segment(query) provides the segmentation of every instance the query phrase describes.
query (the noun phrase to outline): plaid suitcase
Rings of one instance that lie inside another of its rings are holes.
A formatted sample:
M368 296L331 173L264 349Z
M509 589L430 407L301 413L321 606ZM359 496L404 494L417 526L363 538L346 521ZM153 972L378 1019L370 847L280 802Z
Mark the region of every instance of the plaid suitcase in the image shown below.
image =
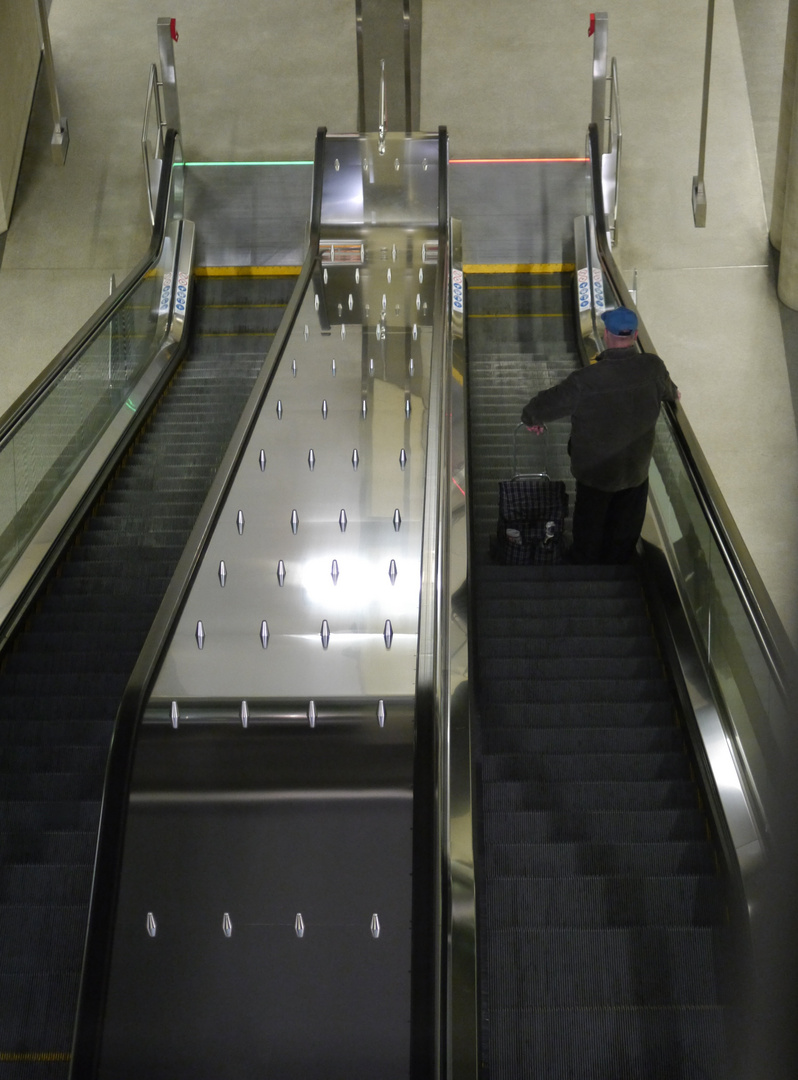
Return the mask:
M564 546L563 530L568 508L568 497L564 481L552 481L546 473L519 475L516 470L516 440L518 432L524 425L519 423L513 435L513 456L514 474L513 479L499 482L499 515L496 538L491 543L491 554L496 561L507 565L554 564L562 561Z

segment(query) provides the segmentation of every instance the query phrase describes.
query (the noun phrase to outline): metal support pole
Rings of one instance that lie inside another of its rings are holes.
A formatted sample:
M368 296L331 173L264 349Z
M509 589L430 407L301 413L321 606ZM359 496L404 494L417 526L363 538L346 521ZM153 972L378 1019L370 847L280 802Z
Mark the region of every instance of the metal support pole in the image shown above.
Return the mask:
M43 51L44 64L47 75L54 126L53 135L51 139L51 146L54 164L64 165L66 159L69 143L69 135L67 119L61 115L52 51L47 11L45 5L45 0L38 0L38 8Z
M790 0L787 19L778 135L770 232L770 241L777 250L781 250L789 165L795 120L797 116L795 99L798 70L798 0Z
M706 224L706 195L704 183L704 172L709 93L714 15L714 0L708 0L706 41L701 126L699 149L698 174L693 177L692 190L692 202L695 227L704 228Z
M178 37L174 18L158 18L157 27L164 112L164 120L166 127L181 132L179 103L176 79L174 44Z
M598 12L591 15L590 26L590 34L594 36L592 97L591 121L597 126L599 157L606 152L607 88L608 26L608 13Z

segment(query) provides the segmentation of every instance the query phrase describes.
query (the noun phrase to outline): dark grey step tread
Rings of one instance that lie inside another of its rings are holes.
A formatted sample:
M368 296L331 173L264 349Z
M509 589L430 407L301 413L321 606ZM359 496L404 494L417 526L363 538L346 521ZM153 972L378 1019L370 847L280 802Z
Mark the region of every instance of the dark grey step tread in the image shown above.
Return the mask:
M54 802L71 801L80 802L92 799L99 799L102 795L104 772L104 767L92 772L27 772L23 774L0 774L0 799L4 800L26 802L41 800L50 800Z
M561 641L563 655L542 657L535 654L504 659L479 655L479 669L481 678L499 682L521 679L528 680L555 680L568 681L574 679L608 679L619 680L664 678L664 668L658 656L587 657L578 650L569 647L569 642Z
M636 926L713 926L726 924L727 910L722 881L717 875L644 876L637 874L621 874L610 877L571 875L565 881L560 877L536 877L533 884L527 877L508 877L486 880L482 885L487 925L492 930L519 928L629 927Z
M0 779L3 775L24 770L36 773L55 772L75 772L87 769L94 772L99 768L104 768L107 755L107 748L99 747L73 746L47 746L35 745L29 746L0 747Z
M511 571L525 569L521 567L508 567L504 580L485 581L484 573L478 574L474 591L475 598L480 605L486 602L501 602L521 600L535 602L542 600L574 600L579 601L632 599L642 602L639 583L636 578L626 578L603 580L584 576L580 578L573 573L545 578L541 575L525 578L513 575ZM578 567L567 567L569 571L578 571Z
M92 829L33 829L18 828L10 830L4 821L0 832L0 874L10 871L17 865L25 869L32 867L51 865L93 864L96 845L96 832Z
M40 965L38 957L46 954L50 968L63 967L73 970L81 965L88 911L88 903L68 904L0 904L0 918L5 931L0 936L0 971L20 973L34 973Z
M541 728L486 728L481 731L481 747L483 755L515 753L533 753L562 754L583 753L587 754L681 752L684 748L684 737L680 728L673 724L665 726L648 726L640 728L596 726L567 728L556 726Z
M657 753L517 753L489 754L482 759L482 782L512 781L579 783L592 781L625 782L659 781L691 778L691 761L683 751Z
M695 782L682 780L616 783L603 781L588 781L568 784L521 781L484 782L482 792L484 812L548 810L578 806L585 812L597 810L613 811L694 808L699 804Z
M670 689L663 679L632 678L625 680L574 677L570 681L537 679L506 679L501 682L483 686L480 695L480 702L523 703L529 702L558 704L569 702L635 703L659 701L663 702L670 701Z
M523 586L519 586L519 596L515 600L504 598L493 601L483 601L483 606L495 609L483 612L487 620L498 618L500 611L507 620L524 619L531 623L544 624L549 619L568 616L608 620L625 617L646 616L646 610L641 597L633 595L598 595L581 597L574 595L559 597L551 590L530 598L522 594Z
M505 1008L492 1008L488 1066L491 1080L519 1080L523 1077L544 1077L548 1080L617 1080L624 1078L652 1080L726 1080L734 1073L727 1047L729 1038L722 1006L681 1007L677 1005L654 1007L567 1007L562 1011L541 1006L523 1008L512 1002Z
M89 848L88 856L82 863L71 860L59 863L54 861L33 865L14 864L0 866L0 905L41 903L44 898L49 905L88 905L91 894L94 869L94 843Z
M527 843L588 842L608 843L705 841L709 839L707 821L697 806L692 808L644 810L602 811L567 810L561 808L524 812L485 812L483 816L483 830L485 835L507 843Z
M564 638L607 637L607 624L589 614L559 614L555 612L540 620L516 616L512 617L490 616L478 612L477 632L481 641L483 636L498 638L541 638L551 640ZM644 614L619 615L612 618L612 636L618 638L651 639L651 622Z
M530 878L555 876L563 878L593 875L605 877L630 874L668 875L713 873L716 866L713 846L708 840L614 843L580 842L506 843L488 832L490 821L485 820L485 841L484 872L488 877L523 876Z
M99 797L79 800L75 799L46 799L31 797L16 799L0 798L0 818L4 831L30 831L38 835L44 832L66 831L71 829L80 832L90 831L96 833L99 822L100 801Z
M661 663L654 638L648 635L603 636L599 635L562 638L545 635L537 635L533 637L516 637L479 635L479 624L477 620L478 646L477 645L479 663L487 665L496 659L522 661L533 659L543 660L564 657L579 657L586 660L627 659L653 658Z
M596 1006L636 1007L677 1005L720 1006L716 977L718 947L724 943L725 932L710 928L650 927L603 929L489 930L484 937L490 952L487 979L492 1009L535 1008L544 1000L548 1006L574 1008Z
M494 580L521 581L527 580L536 581L556 580L560 581L600 581L607 582L621 580L634 580L639 582L639 571L633 563L628 565L596 566L562 565L558 566L502 566L496 565L480 570L478 581Z
M3 707L4 721L0 728L0 747L24 747L28 746L109 747L114 722L102 719L66 720L53 720L51 714L38 715L33 713L30 701L19 695L4 695ZM66 716L73 716L77 710L77 706L60 701L60 706Z
M544 727L574 726L578 727L605 726L658 726L674 722L674 708L671 700L639 702L552 702L537 704L524 704L495 701L479 703L480 722L483 728Z

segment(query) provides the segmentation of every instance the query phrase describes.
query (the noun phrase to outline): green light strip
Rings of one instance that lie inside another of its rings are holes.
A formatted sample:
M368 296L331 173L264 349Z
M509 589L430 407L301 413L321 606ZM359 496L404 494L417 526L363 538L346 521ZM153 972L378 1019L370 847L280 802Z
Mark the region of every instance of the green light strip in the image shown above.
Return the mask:
M184 162L184 167L199 167L260 166L288 166L295 165L309 166L314 164L312 160L299 160L295 161L268 161L246 162L235 161L223 162Z

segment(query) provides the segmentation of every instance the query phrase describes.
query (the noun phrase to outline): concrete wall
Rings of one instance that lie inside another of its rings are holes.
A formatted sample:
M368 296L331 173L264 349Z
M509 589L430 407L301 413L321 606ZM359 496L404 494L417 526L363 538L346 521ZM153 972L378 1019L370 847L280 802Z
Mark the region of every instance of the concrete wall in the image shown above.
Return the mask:
M0 4L0 233L8 228L41 53L40 31L35 0L3 0Z

